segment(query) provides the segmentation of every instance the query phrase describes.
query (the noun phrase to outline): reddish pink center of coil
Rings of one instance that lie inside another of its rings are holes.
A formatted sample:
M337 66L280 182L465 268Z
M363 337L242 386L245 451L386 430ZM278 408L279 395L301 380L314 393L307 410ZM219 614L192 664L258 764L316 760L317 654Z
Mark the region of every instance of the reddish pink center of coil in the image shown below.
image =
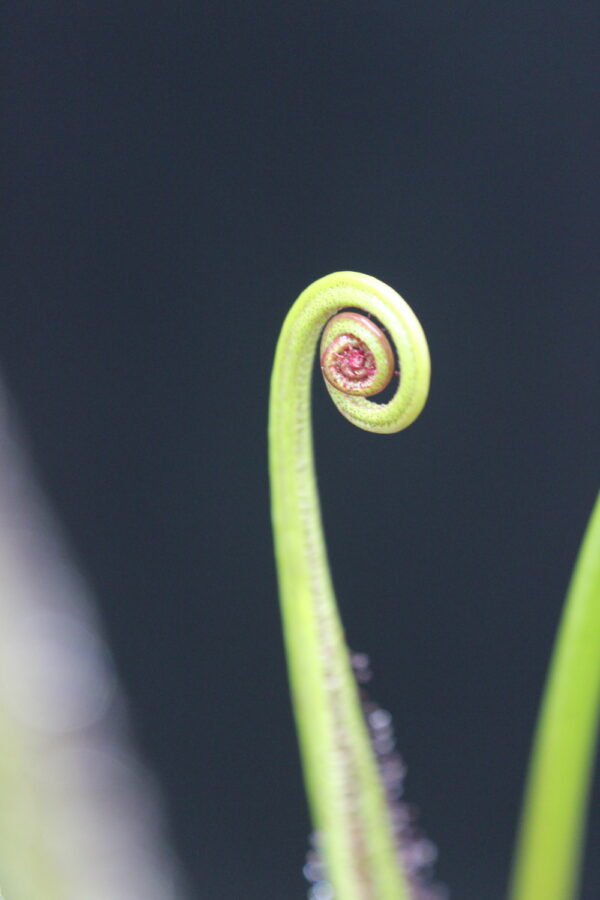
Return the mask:
M365 343L354 335L350 334L342 334L335 338L324 351L321 360L323 372L328 381L339 390L349 393L359 394L371 385L377 373L377 369L374 356Z
M361 381L367 378L373 377L376 371L375 361L373 355L363 342L354 339L354 342L349 344L342 352L337 353L337 367L343 376L352 381ZM352 336L348 335L346 337L352 340Z

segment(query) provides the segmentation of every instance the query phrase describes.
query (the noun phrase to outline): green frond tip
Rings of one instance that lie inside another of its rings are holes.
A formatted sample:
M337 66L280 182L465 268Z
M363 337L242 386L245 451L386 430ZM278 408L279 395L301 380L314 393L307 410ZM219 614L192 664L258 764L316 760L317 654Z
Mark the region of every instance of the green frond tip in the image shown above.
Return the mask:
M409 900L410 893L397 856L386 802L367 732L337 610L324 542L314 468L310 414L310 388L316 344L327 321L344 309L355 310L346 321L337 319L332 339L338 340L333 353L322 350L322 367L327 369L326 387L342 415L362 429L388 434L409 426L422 410L429 390L430 365L427 344L419 322L406 302L388 286L369 276L347 271L328 275L308 287L296 301L285 320L276 351L270 394L269 441L273 528L287 660L307 792L314 823L337 900ZM396 363L367 321L357 325L356 309L376 319L394 344L400 376L391 401L379 404L360 395L357 385L364 385L371 394L373 384L386 384L377 367ZM345 393L335 385L352 385L352 393Z
M510 894L511 900L573 900L577 896L586 817L596 748L600 705L600 494L583 539L570 585L550 667L533 748Z

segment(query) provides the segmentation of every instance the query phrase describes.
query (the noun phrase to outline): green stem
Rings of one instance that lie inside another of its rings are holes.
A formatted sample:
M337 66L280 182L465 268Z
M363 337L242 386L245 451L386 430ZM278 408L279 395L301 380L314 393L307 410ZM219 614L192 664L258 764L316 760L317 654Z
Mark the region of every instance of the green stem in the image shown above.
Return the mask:
M358 308L374 315L389 332L396 347L402 375L394 397L388 404L372 403L363 397L346 395L327 383L327 388L342 414L359 427L387 434L409 426L423 408L429 385L429 356L423 332L411 309L391 288L366 275L342 271L318 280L301 294L287 316L277 348L271 386L269 435L273 525L288 666L306 785L315 827L319 833L329 879L339 900L409 900L407 884L397 858L387 806L367 732L337 610L323 537L313 460L310 414L310 386L316 342L326 322L342 308Z
M588 799L593 771L600 707L600 499L599 495L581 547L569 589L552 661L534 743L510 894L512 900L571 900L577 893Z

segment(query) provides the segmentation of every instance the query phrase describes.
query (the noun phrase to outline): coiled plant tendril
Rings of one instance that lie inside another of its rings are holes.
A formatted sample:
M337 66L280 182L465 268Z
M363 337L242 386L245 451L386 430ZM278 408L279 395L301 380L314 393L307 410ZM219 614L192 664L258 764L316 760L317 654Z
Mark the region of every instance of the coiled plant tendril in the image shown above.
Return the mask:
M430 373L429 353L422 329L412 310L394 290L376 279L354 272L339 272L316 281L300 295L285 320L276 352L271 385L269 431L272 513L285 643L306 786L314 824L318 832L329 878L338 900L408 900L409 892L396 855L393 835L382 787L371 748L337 610L324 541L314 469L310 412L310 384L317 341L326 324L320 356L327 389L342 415L363 430L389 434L407 427L419 415L427 398ZM394 344L401 374L392 398L386 403L373 402L367 398L383 390L394 374L395 357L385 333L369 319L354 312L340 313L340 309L359 309L376 318L386 330Z

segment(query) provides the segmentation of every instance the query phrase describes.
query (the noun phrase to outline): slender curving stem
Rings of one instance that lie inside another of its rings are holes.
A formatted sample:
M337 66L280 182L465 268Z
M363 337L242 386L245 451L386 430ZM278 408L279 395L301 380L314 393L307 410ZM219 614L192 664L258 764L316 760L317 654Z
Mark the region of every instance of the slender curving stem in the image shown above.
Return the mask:
M314 824L319 834L325 863L337 900L409 900L409 891L397 857L386 803L366 729L335 600L323 536L313 460L310 408L310 386L316 345L323 327L334 315L320 355L328 391L341 413L358 427L378 433L395 433L411 424L423 408L429 389L430 365L427 344L419 322L404 300L388 286L367 275L342 271L317 280L301 294L286 317L277 347L271 384L269 427L270 469L274 539L288 667L307 792ZM370 320L352 313L338 319L340 309L359 309L375 316L393 339L401 375L393 398L379 405L356 392L359 385L369 395L383 388L397 365L385 337Z
M600 711L600 499L599 495L584 537L569 588L549 672L534 743L510 892L510 900L572 900L577 894L585 822L592 777Z

